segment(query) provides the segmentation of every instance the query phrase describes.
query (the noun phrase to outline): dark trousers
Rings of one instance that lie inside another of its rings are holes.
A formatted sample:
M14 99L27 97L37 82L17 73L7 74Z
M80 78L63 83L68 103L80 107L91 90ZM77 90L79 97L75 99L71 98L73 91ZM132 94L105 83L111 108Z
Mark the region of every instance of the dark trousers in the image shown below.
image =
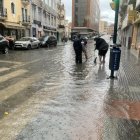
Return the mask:
M82 63L82 52L75 52L76 54L75 59L76 63Z

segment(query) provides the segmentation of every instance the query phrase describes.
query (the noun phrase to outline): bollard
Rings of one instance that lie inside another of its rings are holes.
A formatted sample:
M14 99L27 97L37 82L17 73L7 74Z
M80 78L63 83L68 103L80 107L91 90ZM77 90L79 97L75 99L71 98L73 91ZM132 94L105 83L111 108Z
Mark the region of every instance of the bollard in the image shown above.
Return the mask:
M119 70L120 64L121 52L120 47L119 49L117 45L113 45L113 48L110 49L110 55L109 68L111 71L110 77L108 78L112 79L117 78L114 76L114 72L118 70Z

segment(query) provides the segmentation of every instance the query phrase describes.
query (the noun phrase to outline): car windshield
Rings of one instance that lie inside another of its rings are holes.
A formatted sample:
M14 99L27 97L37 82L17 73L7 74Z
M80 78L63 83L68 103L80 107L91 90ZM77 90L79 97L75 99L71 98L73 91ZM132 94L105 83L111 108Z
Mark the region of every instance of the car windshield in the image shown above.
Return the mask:
M49 36L43 36L38 39L41 41L47 40Z
M30 41L32 39L30 38L25 37L27 38L22 38L18 41Z

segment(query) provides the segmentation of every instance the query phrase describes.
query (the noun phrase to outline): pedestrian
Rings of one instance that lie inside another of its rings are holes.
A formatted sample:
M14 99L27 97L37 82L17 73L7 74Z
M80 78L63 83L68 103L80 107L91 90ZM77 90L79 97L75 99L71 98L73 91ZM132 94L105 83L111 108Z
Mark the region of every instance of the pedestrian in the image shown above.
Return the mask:
M94 39L95 43L96 42L95 46L96 44L95 50L98 50L99 59L100 63L105 63L105 60L106 54L108 50L109 46L107 42L102 38L98 37L97 37L95 38ZM102 61L102 59L103 59L103 60Z
M86 38L83 38L81 42L82 46L82 50L85 56L87 62L88 57L87 54L87 42Z
M80 35L77 35L74 40L73 47L74 47L75 55L75 62L78 63L82 63L82 46L81 42Z

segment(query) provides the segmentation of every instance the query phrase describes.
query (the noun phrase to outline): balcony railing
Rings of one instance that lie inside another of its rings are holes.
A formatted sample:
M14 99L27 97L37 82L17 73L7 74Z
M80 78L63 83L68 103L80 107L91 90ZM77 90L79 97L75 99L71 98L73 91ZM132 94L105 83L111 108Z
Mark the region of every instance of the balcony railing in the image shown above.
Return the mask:
M60 28L64 29L66 27L63 25L58 25L58 28Z
M21 0L24 5L29 5L30 4L30 0Z
M7 9L2 7L0 9L0 19L4 19L3 20L7 18Z
M29 25L31 20L30 21L30 16L26 16L28 17L23 17L22 20L22 24L25 25Z

